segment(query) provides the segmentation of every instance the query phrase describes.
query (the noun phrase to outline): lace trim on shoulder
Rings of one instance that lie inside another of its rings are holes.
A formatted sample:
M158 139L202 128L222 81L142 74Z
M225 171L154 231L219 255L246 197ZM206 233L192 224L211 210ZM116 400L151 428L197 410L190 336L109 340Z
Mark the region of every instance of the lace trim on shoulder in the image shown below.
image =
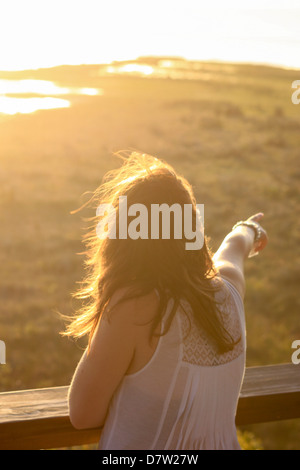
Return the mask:
M198 324L195 319L190 306L184 299L181 303L185 310L180 309L180 319L183 343L183 355L182 360L187 363L202 366L216 366L230 362L234 360L244 352L243 334L238 310L231 295L229 295L222 307L222 320L225 327L235 341L241 340L236 344L232 350L223 354L219 354L216 345L213 344L206 333Z

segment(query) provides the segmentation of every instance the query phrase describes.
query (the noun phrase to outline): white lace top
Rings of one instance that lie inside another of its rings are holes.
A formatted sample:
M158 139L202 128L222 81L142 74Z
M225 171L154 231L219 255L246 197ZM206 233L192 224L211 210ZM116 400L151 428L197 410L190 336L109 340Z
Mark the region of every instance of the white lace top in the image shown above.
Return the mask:
M188 315L179 307L166 334L160 337L155 353L145 367L136 373L125 376L113 397L102 433L99 445L99 449L118 450L130 449L160 450L240 449L236 434L235 417L237 404L245 368L245 355L246 343L244 309L242 300L237 290L228 281L224 280L224 290L216 294L216 298L222 302L225 325L234 339L242 338L232 351L219 355L195 322L188 304L183 305Z

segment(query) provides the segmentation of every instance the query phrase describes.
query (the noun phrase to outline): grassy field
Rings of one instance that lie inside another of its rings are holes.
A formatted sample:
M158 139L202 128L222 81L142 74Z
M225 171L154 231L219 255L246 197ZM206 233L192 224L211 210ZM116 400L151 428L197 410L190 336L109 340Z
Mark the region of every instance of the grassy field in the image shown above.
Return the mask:
M83 218L91 215L87 210L71 216L70 212L87 200L86 191L92 191L100 184L104 172L120 164L112 153L120 150L133 149L152 154L166 160L192 182L199 203L205 203L206 232L211 238L211 246L214 251L235 222L260 211L265 213L264 225L269 235L269 245L261 255L246 262L247 293L245 303L247 319L248 353L247 366L291 362L291 343L300 338L299 293L300 268L299 235L299 187L300 107L291 103L291 83L300 77L299 72L261 66L208 63L199 64L185 63L175 69L182 72L177 79L105 74L100 66L61 67L30 72L0 73L0 79L27 78L51 80L62 86L100 87L103 91L103 96L73 96L71 108L36 112L31 114L8 116L0 113L0 254L1 276L0 339L5 341L7 349L7 364L1 367L0 391L65 385L69 383L83 347L59 336L63 324L58 312L70 315L77 306L70 297L83 275L81 239L85 225ZM254 433L266 449L300 449L300 422L294 421L243 428ZM198 75L190 77L197 64ZM148 64L156 64L155 60L148 59Z

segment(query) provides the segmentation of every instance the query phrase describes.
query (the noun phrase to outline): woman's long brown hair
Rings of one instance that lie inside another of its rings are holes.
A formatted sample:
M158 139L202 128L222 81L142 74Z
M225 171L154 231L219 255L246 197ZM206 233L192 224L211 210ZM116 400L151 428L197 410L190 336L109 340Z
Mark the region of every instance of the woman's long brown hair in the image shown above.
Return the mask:
M85 257L86 275L82 282L81 288L73 295L83 301L83 305L72 319L62 335L77 337L88 335L90 340L101 317L106 310L113 295L121 288L126 292L120 301L149 294L155 289L159 294L160 303L151 329L153 333L165 313L170 298L174 300L170 322L183 298L188 302L198 323L217 346L220 354L232 349L236 343L225 329L214 294L219 287L213 280L217 274L214 267L206 235L201 250L185 250L185 244L188 240L183 236L182 240L171 236L170 239L123 239L99 238L95 230L100 218L95 216L89 220L93 222L91 229L83 238L86 246ZM127 196L128 208L131 204L140 203L146 206L150 215L150 204L180 204L183 210L184 204L192 204L194 228L196 221L196 202L191 186L185 178L177 174L169 164L150 155L134 152L123 158L123 163L121 167L106 174L100 187L94 192L89 204L94 206L95 211L100 204L107 203L114 205L117 215L116 220L118 225L119 196ZM149 217L149 234L151 222Z

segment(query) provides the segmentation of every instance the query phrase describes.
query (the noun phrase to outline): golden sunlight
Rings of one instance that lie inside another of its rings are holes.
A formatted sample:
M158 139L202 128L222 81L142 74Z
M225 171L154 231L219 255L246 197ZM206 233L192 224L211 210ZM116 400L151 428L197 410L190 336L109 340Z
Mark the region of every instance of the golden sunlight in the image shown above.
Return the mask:
M154 70L153 66L131 63L133 64L128 64L120 66L108 66L106 70L108 74L109 73L121 73L134 74L149 75L153 74Z
M50 81L42 80L34 80L27 79L23 80L0 80L0 95L7 94L27 94L52 95L57 95L78 94L95 96L96 95L102 94L102 90L93 88L71 88L61 87Z
M94 96L98 95L103 94L102 90L91 88L82 88L78 90L78 93L83 95Z
M61 87L50 81L42 80L34 80L27 79L25 80L0 80L0 113L13 115L19 113L24 114L34 112L38 110L70 107L71 103L69 100L63 99L53 98L53 96L60 95L68 96L69 95L81 95L94 96L103 94L103 90L91 88L79 88ZM36 97L31 95L42 95L44 97ZM14 95L30 95L32 96L16 96Z
M29 93L43 95L53 95L66 94L70 93L70 89L56 86L53 82L49 81L41 80L33 80L27 79L25 80L0 80L0 94L10 94Z
M37 98L16 98L12 97L0 96L0 113L12 115L19 113L24 114L31 113L40 110L60 108L66 108L70 107L70 102L67 100L49 97Z

